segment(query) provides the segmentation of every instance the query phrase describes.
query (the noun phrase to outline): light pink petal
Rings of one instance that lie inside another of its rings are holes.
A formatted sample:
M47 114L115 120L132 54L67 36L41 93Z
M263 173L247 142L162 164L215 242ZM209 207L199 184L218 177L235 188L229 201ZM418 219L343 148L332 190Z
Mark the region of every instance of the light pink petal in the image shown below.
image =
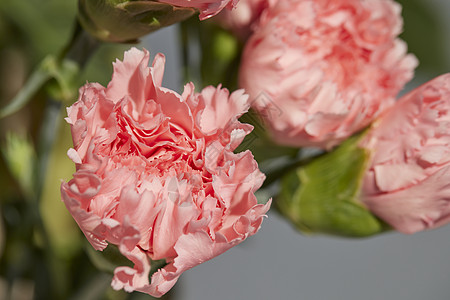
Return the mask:
M75 163L77 164L81 164L82 162L82 161L78 153L75 149L71 148L70 148L67 153L68 157Z
M114 276L111 284L114 289L123 289L129 293L149 284L149 279L150 266L149 259L144 251L136 245L141 238L138 231L134 227L130 225L130 221L127 216L122 224L122 225L115 228L117 230L112 230L110 239L118 239L119 249L122 254L135 264L133 268L122 266L124 267L117 267L114 272Z
M361 146L373 152L368 171L363 181L362 200L372 211L399 231L407 233L411 233L430 228L435 228L450 222L449 212L450 186L449 187L450 171L448 153L450 149L450 74L445 74L434 79L402 97L391 110L384 115L361 142Z
M406 188L424 179L423 169L416 165L400 164L390 164L388 165L378 165L374 167L375 178L377 186L381 192L391 192L399 189Z
M120 197L115 216L116 219L122 222L127 218L132 225L139 231L141 238L140 243L140 247L145 250L149 250L150 247L149 242L154 229L153 227L156 217L160 212L161 208L156 194L146 189L143 193L138 193L133 186L128 186L123 188Z
M212 241L210 237L204 232L197 232L181 236L178 240L174 248L177 254L177 256L174 261L154 274L151 279L151 286L150 290L152 295L158 297L164 294L175 284L179 277L183 272L216 256L219 255L235 245L234 243L230 243L218 234L216 241Z
M176 242L183 233L185 228L191 220L196 218L198 215L197 208L187 201L185 203L182 198L187 197L180 190L180 183L172 177L166 184L165 188L162 193L157 196L167 199L162 205L161 211L158 215L155 221L153 239L153 259L161 259L174 256L174 246Z
M238 1L232 0L191 0L187 1L183 0L159 0L162 2L182 7L189 7L196 8L200 10L200 14L199 16L200 20L204 20L214 16L218 13L224 8L227 7L232 8L235 4L233 3Z
M147 50L141 51L136 48L131 48L129 51L125 52L123 61L118 60L113 64L114 68L113 76L111 81L108 85L106 94L109 99L116 103L122 99L127 95L131 95L139 97L135 100L141 100L143 87L145 78L148 75L144 68L148 67L149 57L149 53Z
M197 117L199 127L205 135L211 135L219 131L220 132L227 130L231 131L229 127L234 125L233 123L239 124L237 120L243 113L247 111L250 105L248 101L248 95L244 94L243 90L234 91L230 96L228 89L215 88L210 86L206 88L198 95L205 104L205 108Z
M62 183L61 188L62 199L71 214L93 247L97 250L103 250L107 245L103 236L97 236L93 233L97 227L101 224L101 218L93 213L85 210L90 203L90 199L95 195L96 195L100 187L100 180L96 175L87 173L81 173L79 172L74 174L74 179L73 179L67 183Z
M450 167L445 167L419 183L407 189L387 194L382 194L378 196L371 196L364 199L364 203L368 205L369 209L391 225L397 230L406 233L412 233L427 229L434 228L450 221Z

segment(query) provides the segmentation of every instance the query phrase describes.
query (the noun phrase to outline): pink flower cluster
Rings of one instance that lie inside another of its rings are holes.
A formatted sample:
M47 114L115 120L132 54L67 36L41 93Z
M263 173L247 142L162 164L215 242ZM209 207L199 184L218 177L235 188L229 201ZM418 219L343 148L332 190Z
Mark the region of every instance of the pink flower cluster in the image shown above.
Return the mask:
M167 3L175 6L196 8L200 10L200 20L204 20L214 16L219 13L222 9L226 8L231 9L235 7L239 0L159 0L159 2Z
M247 42L243 55L240 73L240 84L250 95L251 99L257 99L262 93L271 101L255 102L251 105L264 116L274 139L280 143L293 146L315 146L323 148L330 148L369 124L387 108L393 105L396 95L412 77L417 61L414 56L406 54L406 44L397 38L402 29L401 6L392 0L282 0L264 12L254 33ZM280 110L281 114L270 114L271 110Z
M259 112L272 134L273 139L282 144L299 147L312 146L328 149L375 121L368 136L361 144L373 154L364 180L361 199L370 210L399 231L409 233L440 226L450 222L450 101L450 75L446 74L433 80L403 97L396 103L395 98L404 85L412 78L417 61L414 56L406 54L406 44L397 38L402 29L401 6L392 0L287 0L270 2L247 0L244 7L260 7L241 19L227 12L229 27L242 32L250 26L253 33L245 45L240 73L240 84L250 94L253 108ZM244 20L239 30L239 20Z
M230 94L227 89L207 87L200 93L194 93L193 84L187 84L182 95L161 86L164 69L164 58L160 53L155 57L152 67L148 68L149 52L134 48L125 53L124 60L115 62L112 80L106 88L96 83L88 84L81 88L78 101L69 108L67 122L71 125L74 147L67 152L76 165L76 172L71 180L62 184L61 189L63 201L95 250L104 250L109 243L116 245L122 254L134 263L134 267L121 266L116 268L112 284L115 289L136 290L160 297L174 285L181 273L222 253L258 231L270 204L258 204L254 193L261 185L265 177L260 171L250 151L232 153L253 127L237 120L249 107L248 96L240 90ZM151 261L165 259L168 264L149 279Z
M373 126L367 137L362 141L361 146L370 150L373 154L368 171L363 182L362 200L371 211L390 224L397 230L406 233L411 233L430 228L434 228L450 222L450 74L446 74L434 79L404 96L384 115Z

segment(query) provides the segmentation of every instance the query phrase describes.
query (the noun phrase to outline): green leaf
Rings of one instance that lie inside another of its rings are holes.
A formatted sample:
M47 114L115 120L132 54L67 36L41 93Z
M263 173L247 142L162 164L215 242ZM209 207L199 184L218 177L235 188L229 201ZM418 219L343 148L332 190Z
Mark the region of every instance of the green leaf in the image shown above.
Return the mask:
M29 197L33 194L34 190L33 186L34 170L36 155L34 148L30 139L12 132L8 132L6 136L6 143L2 146L1 150L9 169L14 178L16 179L25 195Z
M334 235L350 237L364 237L379 233L385 230L385 225L368 210L359 200L359 195L363 177L370 154L364 149L358 147L359 135L349 139L333 151L318 158L307 165L285 175L282 180L281 191L276 203L280 212L290 220L302 233L324 233Z
M6 117L18 111L26 105L32 98L51 77L49 73L40 65L31 75L25 84L21 89L17 95L11 100L9 104L0 110L0 118Z
M58 0L47 0L45 1L37 0L15 1L11 0L0 0L0 18L14 30L9 30L6 43L11 44L15 44L20 47L27 54L27 61L33 66L49 53L55 53L55 50L64 46L70 36L72 28L73 21L76 16L76 12L77 0L68 0L64 1ZM0 41L5 37L1 36Z
M54 99L69 101L73 100L76 94L78 87L77 79L79 74L79 67L75 62L68 60L63 60L60 62L53 56L47 56L41 63L38 68L34 71L16 96L11 100L9 104L0 110L0 118L3 118L13 114L23 108L44 85L51 79L55 79L55 83L49 86L49 92Z

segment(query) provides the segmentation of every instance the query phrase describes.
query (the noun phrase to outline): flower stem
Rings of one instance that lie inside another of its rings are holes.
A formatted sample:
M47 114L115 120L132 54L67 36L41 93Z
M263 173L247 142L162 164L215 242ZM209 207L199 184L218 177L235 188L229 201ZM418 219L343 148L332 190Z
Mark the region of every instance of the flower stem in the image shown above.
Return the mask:
M32 204L28 206L33 212L34 224L41 237L44 251L44 258L49 268L50 282L48 287L52 289L55 296L59 298L64 296L64 291L63 282L65 278L57 270L58 261L53 252L49 237L44 224L42 217L39 213L43 189L45 182L50 158L60 126L61 121L62 103L61 99L55 99L49 96L47 99L46 107L44 113L44 118L40 129L37 150L37 159L35 165L35 176L34 183L36 192ZM78 64L79 68L82 69L99 46L100 42L91 37L83 30L78 22L76 22L75 30L69 43L62 51L58 58L58 63L62 63L63 60L71 60ZM45 295L37 295L38 298Z
M199 44L199 36L198 21L193 18L190 18L179 24L180 31L181 51L183 70L183 78L184 82L193 82L197 86L202 86L200 65L201 59L201 49L197 48Z
M37 193L37 202L40 201L42 191L45 180L49 158L58 132L62 104L60 100L48 97L42 125L40 131L38 150L38 160L35 173L36 175L35 181ZM92 37L82 29L82 28L77 20L72 37L68 44L62 51L58 58L60 62L65 59L70 59L77 63L81 69L83 68L89 59L96 50L100 46L100 42Z
M266 179L263 184L261 188L265 188L269 186L273 183L282 178L284 175L293 170L306 165L313 161L314 160L326 154L328 152L321 152L316 154L302 158L292 161L292 160L271 171L266 173Z
M74 31L71 39L68 44L59 55L59 59L62 61L64 59L69 59L75 61L79 65L80 69L83 68L90 58L100 46L101 42L90 35L83 29L78 21L76 21Z

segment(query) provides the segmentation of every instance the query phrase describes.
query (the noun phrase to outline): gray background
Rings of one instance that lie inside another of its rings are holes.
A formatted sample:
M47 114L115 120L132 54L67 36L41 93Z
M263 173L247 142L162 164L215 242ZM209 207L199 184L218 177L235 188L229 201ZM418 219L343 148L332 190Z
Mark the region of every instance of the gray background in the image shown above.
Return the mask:
M377 237L359 240L351 240L320 236L308 237L299 234L287 223L274 212L270 212L259 233L238 246L214 259L185 272L176 286L176 298L185 300L276 299L325 300L446 300L450 299L450 226L409 236L396 233L385 234ZM172 26L149 36L143 44L153 55L158 52L163 52L167 59L164 85L181 92L183 84L181 76L178 37L178 27ZM450 32L450 0L423 0L436 7L436 16L440 18ZM408 89L439 75L419 73ZM450 59L450 33L446 44Z

